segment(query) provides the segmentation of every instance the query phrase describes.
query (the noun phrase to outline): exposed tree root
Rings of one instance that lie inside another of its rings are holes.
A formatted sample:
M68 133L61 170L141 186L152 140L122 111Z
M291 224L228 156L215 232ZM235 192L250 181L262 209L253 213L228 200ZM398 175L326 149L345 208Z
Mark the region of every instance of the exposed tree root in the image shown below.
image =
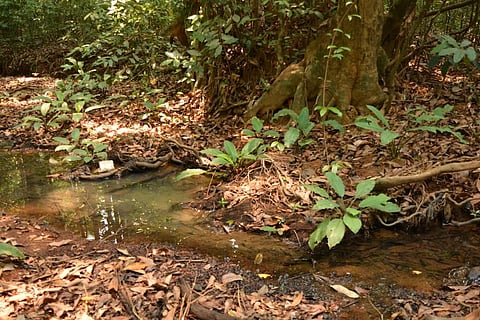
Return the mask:
M480 168L480 161L471 161L469 162L465 162L451 163L443 165L433 168L421 173L407 176L397 176L385 177L379 178L375 180L375 191L381 191L389 188L394 187L405 184L422 182L427 179L441 174L450 173L475 169Z

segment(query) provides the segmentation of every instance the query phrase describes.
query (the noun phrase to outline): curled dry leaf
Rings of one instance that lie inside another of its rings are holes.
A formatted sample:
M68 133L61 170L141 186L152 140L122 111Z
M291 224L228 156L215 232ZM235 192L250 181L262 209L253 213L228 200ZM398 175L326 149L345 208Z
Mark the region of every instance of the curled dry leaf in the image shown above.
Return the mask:
M356 299L360 297L356 292L352 291L341 285L330 285L330 287L334 289L336 291L343 294L348 297L354 299Z
M74 240L68 239L64 240L58 241L57 242L53 242L49 243L49 246L54 247L58 247L66 245L72 242Z
M222 276L222 282L223 284L227 284L236 281L242 281L243 279L243 277L234 273L227 273Z

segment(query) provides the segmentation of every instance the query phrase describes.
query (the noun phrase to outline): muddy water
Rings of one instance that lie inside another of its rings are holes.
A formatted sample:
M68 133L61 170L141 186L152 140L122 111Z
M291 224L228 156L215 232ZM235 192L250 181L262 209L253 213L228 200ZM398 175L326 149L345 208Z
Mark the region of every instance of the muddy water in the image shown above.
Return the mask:
M196 192L206 187L209 181L200 178L174 183L172 174L165 176L165 171L152 172L130 175L118 180L108 180L93 182L69 182L45 178L60 169L51 163L51 155L42 153L28 154L2 153L0 157L0 210L40 220L58 227L74 230L88 239L107 239L113 241L165 241L212 255L231 262L238 262L259 272L279 275L312 272L327 276L334 274L352 276L358 281L373 282L387 286L393 283L413 289L428 291L439 286L452 268L468 265L480 265L480 233L476 225L459 228L448 227L419 234L411 234L381 230L369 238L355 237L330 251L322 250L314 255L292 244L288 244L268 235L237 233L225 234L209 227L208 220L199 213L185 208L184 204L193 198ZM264 256L261 266L254 266L253 262L258 252Z

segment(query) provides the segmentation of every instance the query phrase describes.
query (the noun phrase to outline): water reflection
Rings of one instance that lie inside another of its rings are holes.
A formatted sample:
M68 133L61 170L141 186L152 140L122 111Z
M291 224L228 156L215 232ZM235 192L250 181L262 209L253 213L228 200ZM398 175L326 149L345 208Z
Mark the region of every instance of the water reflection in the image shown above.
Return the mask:
M115 241L123 241L128 232L145 232L169 229L174 230L179 226L196 218L194 211L181 209L181 203L189 201L193 195L203 184L198 178L195 182L172 183L172 176L161 179L166 173L173 172L170 167L162 171L131 175L119 180L107 180L92 182L71 182L45 178L50 174L55 173L55 167L49 165L50 154L39 153L31 154L11 153L0 155L0 209L6 211L42 219L49 223L79 232L87 239L109 239Z
M167 242L194 249L228 261L241 264L259 272L273 274L311 272L350 274L358 280L394 282L401 285L428 290L440 284L442 279L451 269L465 264L480 265L480 236L477 226L473 225L466 228L446 228L416 235L377 229L371 238L354 237L330 251L326 250L312 257L308 251L264 234L254 234L242 232L226 234L209 226L197 212L182 208L182 204L192 199L194 194L208 184L208 178L203 181L200 177L179 183L173 183L173 175L165 177L165 171L154 171L126 176L122 179L90 182L71 182L47 179L47 175L55 173L56 168L49 164L50 155L42 153L28 154L7 153L0 156L0 210L40 219L59 227L74 230L87 239L106 239L117 242L136 241L143 243L148 241ZM264 257L261 266L252 264L259 253ZM311 258L316 261L313 267Z

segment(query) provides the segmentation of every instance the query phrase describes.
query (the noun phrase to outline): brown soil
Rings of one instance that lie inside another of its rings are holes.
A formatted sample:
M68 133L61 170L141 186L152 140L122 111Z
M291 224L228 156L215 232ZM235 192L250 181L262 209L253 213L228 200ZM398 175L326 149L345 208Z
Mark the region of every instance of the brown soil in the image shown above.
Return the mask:
M89 242L71 234L50 229L43 225L7 214L0 218L1 241L19 246L27 255L26 261L3 259L0 279L0 319L18 318L29 319L219 319L372 319L387 316L391 319L436 319L440 317L463 316L467 319L476 319L479 302L479 285L455 285L425 293L394 287L389 288L367 287L354 283L348 274L321 276L311 274L275 279L262 279L259 275L240 266L216 261L210 257L156 243L135 244L100 241ZM272 226L302 245L322 215L309 209L315 201L300 188L303 183L323 184L322 167L338 159L342 166L339 173L349 183L382 174L401 175L421 172L440 163L467 160L478 157L476 129L477 110L470 108L472 102L453 94L451 88L441 86L435 93L411 83L404 92L411 91L395 106L398 119L406 116L405 109L420 104L433 108L454 100L457 107L454 123L472 143L465 145L450 136L420 134L407 141L394 159L387 148L379 146L377 135L348 127L344 136L332 131L312 133L319 143L281 153L269 153L269 159L231 173L226 180L209 188L195 206L202 209L213 210L213 223L220 228L234 216L236 222L231 228L256 232L265 226ZM174 160L188 166L202 166L195 150L220 146L225 139L243 143L236 133L246 126L241 118L234 117L226 121L212 120L205 116L205 102L201 93L197 93L179 96L165 96L169 102L159 110L151 112L140 102L124 107L114 104L88 114L85 120L75 125L97 137L104 137L112 144L108 156L121 164L132 160L153 162L171 152ZM52 137L65 135L70 128L34 131L30 128L13 128L20 123L25 110L39 102L31 98L55 87L53 79L37 78L2 78L0 82L0 146L10 149L53 149ZM439 189L448 188L456 192L451 196L460 201L478 194L478 172L435 177L418 186L395 188L390 194L408 207L413 203L424 204ZM355 290L361 298L350 298L329 288L332 282ZM459 90L466 92L476 85L465 82Z

